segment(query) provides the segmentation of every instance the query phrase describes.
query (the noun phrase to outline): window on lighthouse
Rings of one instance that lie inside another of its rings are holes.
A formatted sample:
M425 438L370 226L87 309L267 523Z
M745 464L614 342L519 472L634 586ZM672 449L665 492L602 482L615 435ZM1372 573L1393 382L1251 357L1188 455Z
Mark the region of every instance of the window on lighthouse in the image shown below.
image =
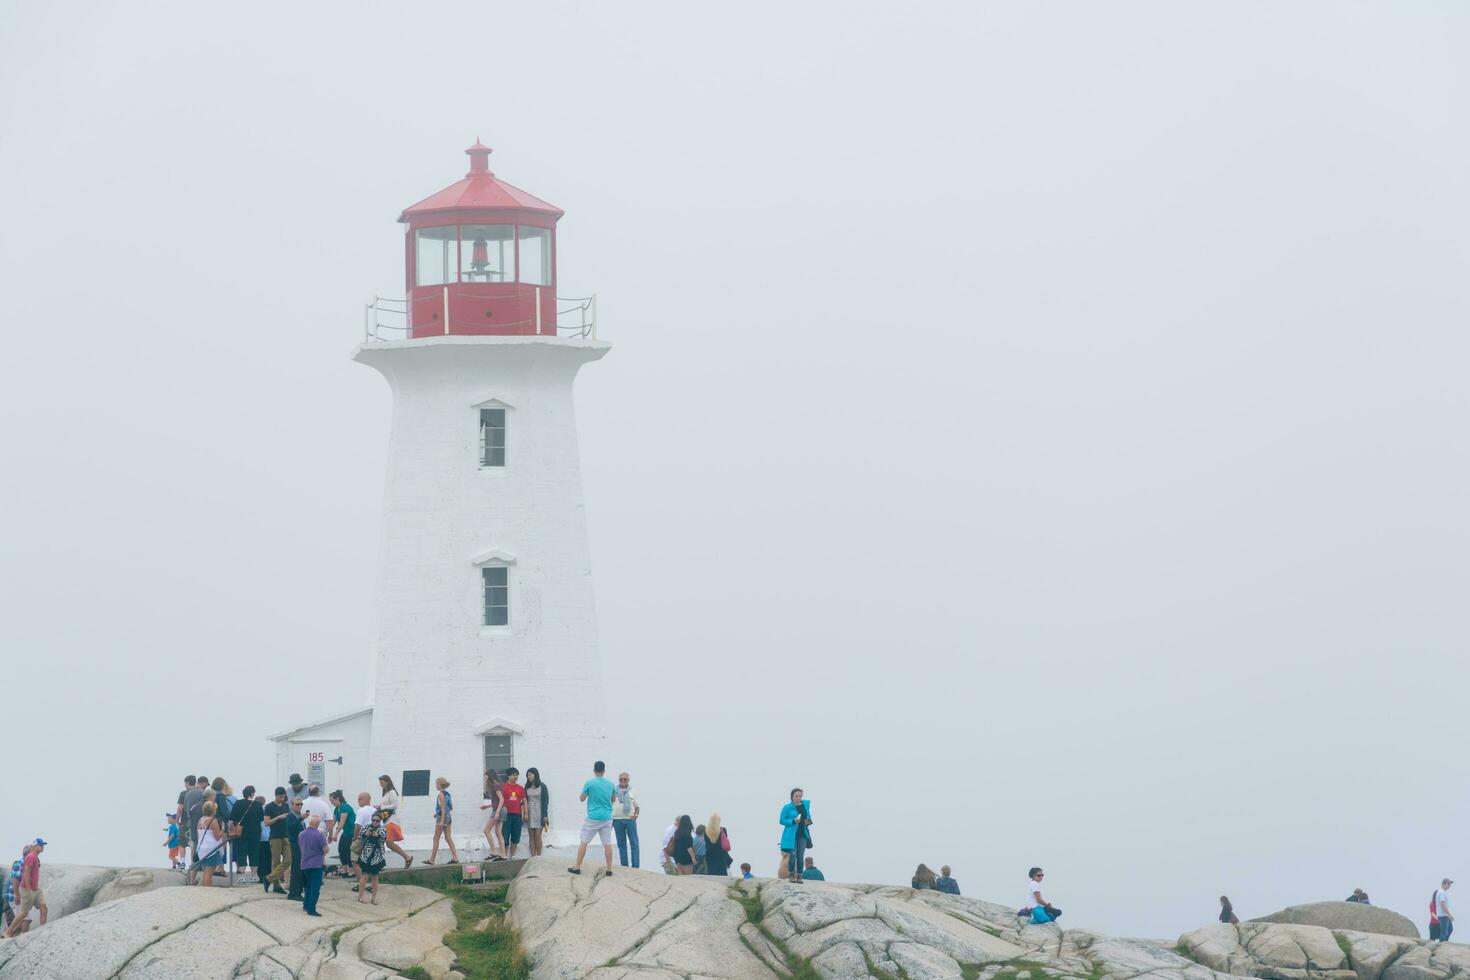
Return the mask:
M420 286L454 283L458 278L458 225L436 226L416 230L416 252L415 256L416 284Z
M508 626L508 568L504 566L490 566L482 568L484 597L484 626Z
M509 769L514 765L513 735L500 733L484 735L484 770L495 772L499 778L504 779Z
M519 229L518 239L519 253L519 281L528 284L547 286L551 285L552 251L551 229L521 225Z
M505 463L505 445L506 413L504 409L494 408L480 409L480 467L503 467Z
M465 225L461 227L460 244L460 268L464 282L512 282L515 278L515 226L507 224L491 225Z

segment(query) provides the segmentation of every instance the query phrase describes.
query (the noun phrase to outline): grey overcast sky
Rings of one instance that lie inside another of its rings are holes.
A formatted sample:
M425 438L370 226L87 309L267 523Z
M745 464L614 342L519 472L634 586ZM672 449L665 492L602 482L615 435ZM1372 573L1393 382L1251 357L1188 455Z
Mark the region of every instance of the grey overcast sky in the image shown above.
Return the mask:
M918 862L951 864L967 894L1018 903L1027 866L1039 863L1071 926L1168 938L1212 919L1224 892L1246 917L1360 888L1418 921L1440 876L1466 875L1467 502L1470 8L1460 3L379 4L0 3L0 434L0 696L6 706L0 853L42 833L54 862L163 863L161 818L186 770L270 785L268 733L364 703L389 399L381 377L348 360L369 294L402 295L401 208L462 176L465 146L481 136L498 175L564 208L559 259L564 292L598 292L609 357L583 371L577 397L611 723L610 765L634 771L654 839L671 815L723 812L739 857L771 873L785 792L801 784L814 801L816 857L832 879L906 883Z

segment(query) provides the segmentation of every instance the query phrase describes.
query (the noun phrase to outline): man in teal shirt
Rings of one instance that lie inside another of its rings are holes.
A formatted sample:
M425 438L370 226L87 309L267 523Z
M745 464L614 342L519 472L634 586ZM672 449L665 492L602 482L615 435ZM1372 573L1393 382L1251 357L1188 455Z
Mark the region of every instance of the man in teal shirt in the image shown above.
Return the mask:
M802 880L824 881L825 877L821 872L814 864L814 859L808 856L805 860L805 868L802 875Z
M606 875L611 876L613 872L613 836L612 803L615 789L611 781L605 779L605 764L601 761L596 761L593 768L593 776L584 783L580 797L586 804L586 817L580 836L580 843L575 866L568 869L571 874L580 874L588 845L596 837L600 837L605 851Z

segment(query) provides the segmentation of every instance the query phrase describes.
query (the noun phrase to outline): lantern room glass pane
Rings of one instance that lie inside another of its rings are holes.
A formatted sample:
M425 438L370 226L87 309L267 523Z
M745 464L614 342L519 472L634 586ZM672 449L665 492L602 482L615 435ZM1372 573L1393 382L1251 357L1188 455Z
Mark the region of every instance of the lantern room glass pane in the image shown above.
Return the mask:
M509 282L515 279L514 254L515 226L507 224L488 225L465 225L461 228L460 251L460 267L462 271L462 280L466 282Z
M552 285L552 233L550 229L532 226L520 225L519 230L519 281L523 283L547 286Z
M457 237L458 226L451 225L417 229L416 234L416 285L423 286L452 283L457 280Z

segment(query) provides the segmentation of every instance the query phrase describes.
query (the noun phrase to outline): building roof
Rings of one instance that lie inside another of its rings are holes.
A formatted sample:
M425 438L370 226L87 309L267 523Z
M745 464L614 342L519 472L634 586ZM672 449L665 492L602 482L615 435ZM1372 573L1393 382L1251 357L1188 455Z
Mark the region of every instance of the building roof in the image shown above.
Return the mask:
M413 216L429 212L465 209L514 209L544 212L560 217L564 212L555 206L497 178L488 168L488 159L492 150L478 141L464 152L471 157L471 169L463 179L404 209L398 220L405 223Z
M373 712L373 706L369 706L318 720L299 727L279 733L267 736L267 740L277 741L296 736L314 729L352 719Z

